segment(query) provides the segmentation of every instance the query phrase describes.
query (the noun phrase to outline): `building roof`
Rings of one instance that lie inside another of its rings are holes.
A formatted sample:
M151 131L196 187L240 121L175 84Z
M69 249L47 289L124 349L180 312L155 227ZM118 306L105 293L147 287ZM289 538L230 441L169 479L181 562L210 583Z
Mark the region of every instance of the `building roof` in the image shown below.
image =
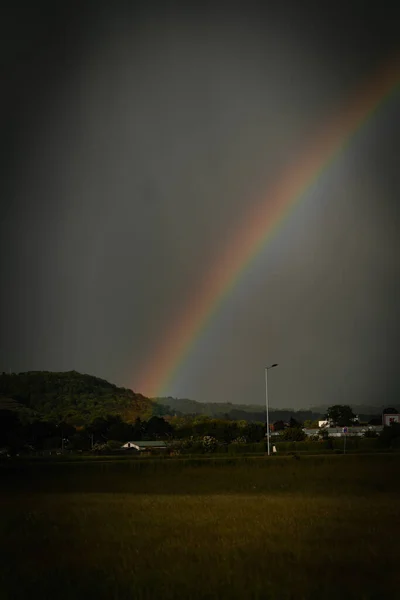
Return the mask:
M150 448L165 448L167 444L163 441L159 440L155 441L154 440L152 441L130 441L125 443L122 447L125 448L129 447L128 445L135 447L139 449Z

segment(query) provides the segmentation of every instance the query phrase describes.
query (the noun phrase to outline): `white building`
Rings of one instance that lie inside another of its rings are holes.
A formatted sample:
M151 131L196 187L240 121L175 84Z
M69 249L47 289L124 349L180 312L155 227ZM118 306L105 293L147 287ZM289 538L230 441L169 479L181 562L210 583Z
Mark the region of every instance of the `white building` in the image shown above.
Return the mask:
M153 450L166 450L168 445L163 441L131 441L126 443L120 448L126 450L131 450L141 452L147 452Z
M389 426L393 423L400 423L400 415L398 414L384 414L382 415L383 425L385 426Z
M351 436L363 437L368 431L373 431L379 434L382 430L384 426L360 426L348 427L346 435L343 431L343 428L335 427L325 427L326 431L329 437L343 437L344 435ZM303 430L308 437L319 435L320 429L304 429Z

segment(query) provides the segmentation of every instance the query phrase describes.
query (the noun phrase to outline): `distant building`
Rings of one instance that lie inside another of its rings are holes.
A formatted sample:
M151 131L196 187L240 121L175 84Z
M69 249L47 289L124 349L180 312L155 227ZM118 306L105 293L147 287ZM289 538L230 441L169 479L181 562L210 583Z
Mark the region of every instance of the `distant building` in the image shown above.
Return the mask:
M168 447L164 441L131 441L125 443L120 449L127 450L132 450L138 452L165 451Z
M368 431L373 431L377 433L381 433L383 426L356 426L352 427L347 427L347 434L343 434L343 428L337 427L328 427L324 428L329 437L343 437L344 435L351 436L363 437ZM304 428L303 430L308 437L319 435L320 429L308 429Z
M329 421L327 420L321 420L319 421L318 422L318 427L321 428L329 427Z
M398 414L383 414L382 416L382 420L383 426L389 426L393 423L400 423L400 415Z

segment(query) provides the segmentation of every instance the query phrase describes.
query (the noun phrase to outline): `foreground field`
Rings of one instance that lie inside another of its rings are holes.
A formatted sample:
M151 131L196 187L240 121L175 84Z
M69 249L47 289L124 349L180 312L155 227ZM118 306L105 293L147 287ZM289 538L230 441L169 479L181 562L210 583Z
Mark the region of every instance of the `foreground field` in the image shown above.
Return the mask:
M110 463L38 465L13 472L9 468L2 471L0 542L2 555L0 589L2 598L105 598L109 599L234 598L349 598L364 599L397 597L400 584L399 563L400 549L399 456L393 455L309 457L300 460L288 459L214 461Z

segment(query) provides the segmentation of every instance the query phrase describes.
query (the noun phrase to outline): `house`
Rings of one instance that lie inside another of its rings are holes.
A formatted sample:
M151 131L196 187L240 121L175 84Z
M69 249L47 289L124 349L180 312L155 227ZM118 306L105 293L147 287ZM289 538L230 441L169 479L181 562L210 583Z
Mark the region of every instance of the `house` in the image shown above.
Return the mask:
M140 453L157 451L158 452L167 450L167 444L163 441L158 440L156 441L130 441L125 443L121 448L121 450L130 450L135 451Z
M343 437L344 435L351 436L363 437L367 431L373 431L378 434L382 431L383 427L381 426L354 426L347 428L347 434L343 434L343 428L339 427L324 427L323 430L327 433L329 437ZM319 435L320 429L304 429L303 430L308 437Z
M395 414L383 413L382 417L383 425L388 426L389 426L393 423L400 423L400 416L399 414Z

